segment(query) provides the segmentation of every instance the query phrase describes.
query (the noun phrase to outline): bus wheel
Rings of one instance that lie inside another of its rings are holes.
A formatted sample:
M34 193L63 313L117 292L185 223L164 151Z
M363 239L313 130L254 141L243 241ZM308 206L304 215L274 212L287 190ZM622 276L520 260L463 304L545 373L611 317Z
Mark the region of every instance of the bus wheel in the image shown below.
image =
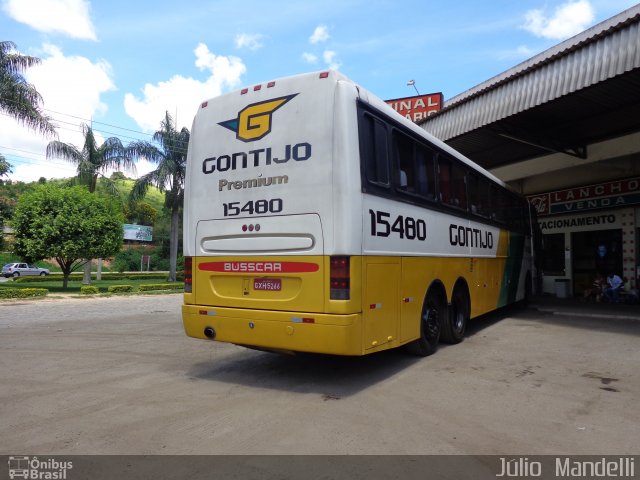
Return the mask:
M441 330L441 318L447 314L446 301L443 301L441 296L432 291L428 294L423 307L420 322L420 338L407 345L407 350L412 354L420 356L427 356L433 354L437 348Z
M441 338L444 343L453 344L459 343L463 340L469 316L469 302L467 293L461 289L456 289L453 293L449 314L442 322L442 329Z

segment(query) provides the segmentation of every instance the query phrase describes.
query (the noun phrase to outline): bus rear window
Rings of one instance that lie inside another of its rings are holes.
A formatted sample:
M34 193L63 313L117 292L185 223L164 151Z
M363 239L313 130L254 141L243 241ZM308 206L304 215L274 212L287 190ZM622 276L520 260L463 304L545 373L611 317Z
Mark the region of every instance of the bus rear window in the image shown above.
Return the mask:
M381 186L389 186L389 169L388 148L387 129L384 123L368 114L365 114L363 120L362 144L361 145L366 179L372 183Z

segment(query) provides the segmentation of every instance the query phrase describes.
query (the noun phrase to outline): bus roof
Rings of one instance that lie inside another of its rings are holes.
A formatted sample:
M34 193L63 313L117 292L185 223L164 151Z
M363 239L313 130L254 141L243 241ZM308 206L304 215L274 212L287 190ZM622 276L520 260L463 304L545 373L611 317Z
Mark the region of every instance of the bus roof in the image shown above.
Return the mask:
M294 84L306 83L311 84L312 79L322 78L334 83L343 82L350 83L357 89L359 98L387 115L408 129L425 138L438 148L459 159L468 166L497 184L517 194L513 188L485 169L428 132L423 128L401 115L380 98L343 74L335 70L322 70L283 77L273 80L263 82L239 89L203 102L203 104L221 97L248 93L251 90L274 87L278 83L290 83Z

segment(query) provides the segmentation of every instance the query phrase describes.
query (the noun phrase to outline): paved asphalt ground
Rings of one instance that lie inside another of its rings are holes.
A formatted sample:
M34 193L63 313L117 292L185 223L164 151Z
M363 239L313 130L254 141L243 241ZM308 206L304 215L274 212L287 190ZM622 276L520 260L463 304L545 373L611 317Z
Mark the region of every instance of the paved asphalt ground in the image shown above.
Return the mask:
M433 357L415 358L397 350L360 358L277 355L185 337L180 320L181 294L168 295L0 302L0 455L113 454L573 454L637 454L639 442L640 354L640 307L617 311L595 311L593 306L539 301L536 308L502 311L472 322L466 340L458 346L443 346Z

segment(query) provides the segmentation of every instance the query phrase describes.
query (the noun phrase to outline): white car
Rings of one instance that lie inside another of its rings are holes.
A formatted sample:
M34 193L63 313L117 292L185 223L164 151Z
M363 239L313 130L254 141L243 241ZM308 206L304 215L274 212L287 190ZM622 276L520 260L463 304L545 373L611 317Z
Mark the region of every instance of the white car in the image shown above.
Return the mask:
M41 268L34 265L30 265L26 263L10 263L3 266L2 271L2 275L6 277L35 276L45 276L49 274L49 270L45 268Z

